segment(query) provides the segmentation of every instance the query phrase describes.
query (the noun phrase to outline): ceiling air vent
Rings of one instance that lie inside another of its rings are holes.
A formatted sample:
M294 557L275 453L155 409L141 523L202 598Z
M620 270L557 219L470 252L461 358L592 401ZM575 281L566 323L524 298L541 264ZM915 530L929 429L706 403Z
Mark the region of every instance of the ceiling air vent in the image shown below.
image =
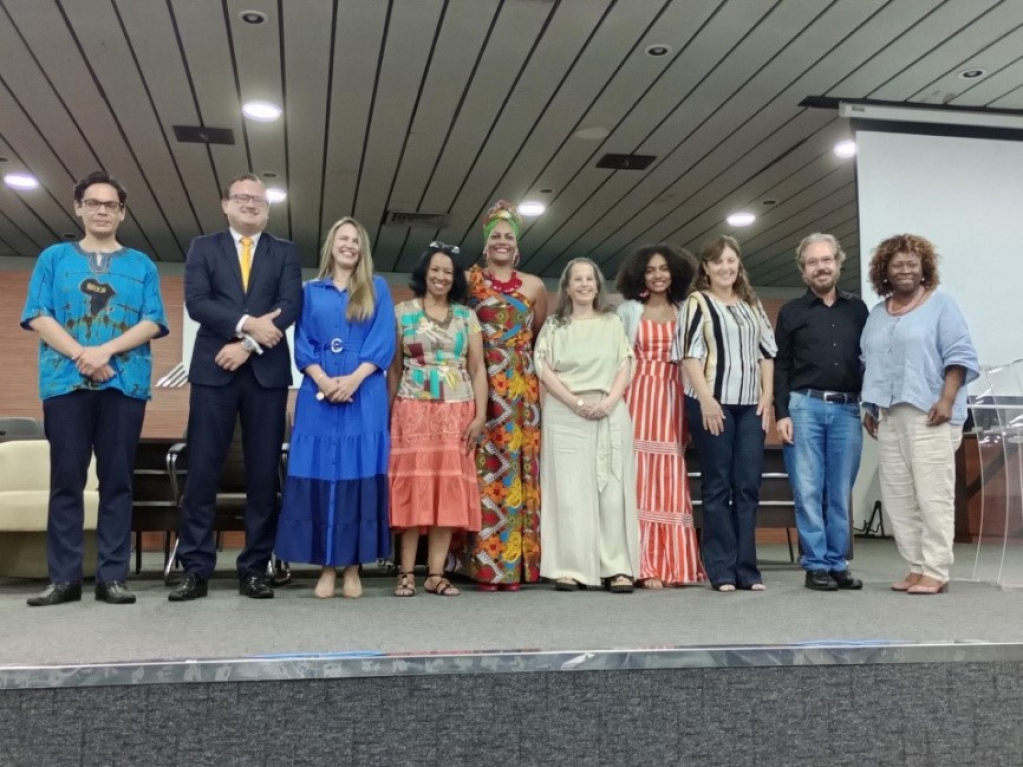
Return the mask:
M447 228L450 214L444 213L435 213L412 211L402 211L390 210L385 221L385 225L405 226L415 228L421 228L442 229Z
M178 141L186 143L200 143L224 145L234 145L235 141L232 129L203 126L188 126L174 125L173 130Z
M620 170L645 170L656 158L656 156L635 154L617 154L607 153L596 164L597 168Z

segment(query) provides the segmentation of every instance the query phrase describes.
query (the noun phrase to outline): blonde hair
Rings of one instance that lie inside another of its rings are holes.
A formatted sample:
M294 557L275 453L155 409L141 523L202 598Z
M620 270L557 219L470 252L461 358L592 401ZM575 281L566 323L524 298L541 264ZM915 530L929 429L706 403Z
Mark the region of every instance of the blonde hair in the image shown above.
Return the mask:
M709 277L706 270L706 264L710 262L716 262L720 260L725 249L729 248L734 251L738 260L737 276L733 288L734 292L744 301L749 304L755 306L757 302L756 294L750 285L748 277L742 262L740 245L736 239L728 235L720 235L710 240L705 244L699 257L700 267L694 285L694 289L702 291L710 289Z
M606 296L605 280L597 264L588 258L581 257L570 260L566 265L559 280L559 294L558 305L553 315L555 322L562 325L570 322L573 305L567 291L567 287L573 265L580 264L588 264L592 267L596 280L598 289L593 304L593 309L599 313L609 313L614 309L608 302Z
M359 242L359 259L349 279L347 288L349 299L346 315L348 320L361 322L370 318L374 311L376 297L373 282L374 268L370 248L368 233L358 221L350 217L343 217L334 223L327 234L321 252L320 266L316 279L323 279L332 276L334 267L333 256L333 243L339 229L346 224L352 225L357 231Z

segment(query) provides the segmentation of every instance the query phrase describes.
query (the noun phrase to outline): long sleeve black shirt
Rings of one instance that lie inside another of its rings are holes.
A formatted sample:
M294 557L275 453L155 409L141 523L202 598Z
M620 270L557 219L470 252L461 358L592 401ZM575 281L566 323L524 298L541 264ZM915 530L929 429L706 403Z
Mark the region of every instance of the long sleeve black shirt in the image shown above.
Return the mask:
M863 377L860 356L860 337L869 313L865 303L855 295L839 290L835 301L830 307L808 289L806 294L785 304L779 313L775 335L778 349L774 372L775 419L788 418L789 392L811 388L818 390L859 394Z

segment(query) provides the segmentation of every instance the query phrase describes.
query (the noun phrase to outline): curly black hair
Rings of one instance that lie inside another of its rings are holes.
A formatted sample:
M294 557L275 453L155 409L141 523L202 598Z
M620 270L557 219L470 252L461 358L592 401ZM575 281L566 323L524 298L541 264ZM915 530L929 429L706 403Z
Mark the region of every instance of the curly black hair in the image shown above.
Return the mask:
M625 299L641 301L645 301L646 285L645 271L652 257L659 254L665 258L671 278L671 282L668 292L668 301L674 304L681 303L689 293L696 273L696 261L686 250L664 243L642 246L628 255L620 267L616 280L616 288Z
M886 297L892 294L893 290L888 278L888 264L898 253L916 254L921 260L923 286L931 290L940 284L940 276L938 266L939 257L934 244L924 237L911 234L899 234L882 241L875 249L868 268L868 277L875 292L881 297Z
M443 243L432 243L428 248L424 250L412 271L409 286L415 296L421 299L426 293L426 276L432 257L438 253L448 256L451 260L453 268L453 281L448 296L449 303L465 303L468 296L468 284L465 272L465 267L460 254L460 249L456 246L447 245Z

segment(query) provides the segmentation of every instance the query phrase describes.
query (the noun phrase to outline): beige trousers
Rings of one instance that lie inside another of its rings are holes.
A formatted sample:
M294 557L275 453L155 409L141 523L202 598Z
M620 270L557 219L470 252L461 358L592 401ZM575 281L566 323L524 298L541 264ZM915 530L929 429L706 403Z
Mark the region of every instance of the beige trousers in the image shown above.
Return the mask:
M636 507L636 482L632 423L626 404L620 400L605 419L594 421L583 418L548 394L543 399L540 467L541 501L540 525L542 550L541 576L551 579L568 577L588 586L599 586L602 579L621 573L635 579L639 571L639 525Z
M953 560L955 471L955 453L962 439L962 427L946 423L938 426L927 426L927 413L907 404L900 404L881 410L878 427L879 459L879 475L884 514L894 534L899 552L909 565L910 572L923 574L941 581L948 581Z

